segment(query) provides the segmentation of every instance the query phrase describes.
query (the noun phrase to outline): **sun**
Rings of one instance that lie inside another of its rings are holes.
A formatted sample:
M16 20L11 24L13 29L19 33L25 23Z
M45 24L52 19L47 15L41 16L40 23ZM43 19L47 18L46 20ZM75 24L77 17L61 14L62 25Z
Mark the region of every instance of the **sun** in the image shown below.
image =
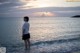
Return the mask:
M42 12L42 16L54 16L56 15L50 12Z

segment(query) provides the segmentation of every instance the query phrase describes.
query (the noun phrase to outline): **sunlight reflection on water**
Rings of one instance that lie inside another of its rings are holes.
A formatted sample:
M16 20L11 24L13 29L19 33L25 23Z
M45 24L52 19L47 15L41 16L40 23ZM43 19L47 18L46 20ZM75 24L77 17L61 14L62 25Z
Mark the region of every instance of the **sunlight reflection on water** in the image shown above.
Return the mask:
M31 42L34 46L31 47L34 48L32 49L37 48L36 51L41 52L45 52L43 51L49 52L47 51L51 52L53 49L53 52L57 52L58 50L58 52L63 51L63 53L66 49L66 51L74 49L76 47L76 48L80 47L80 46L76 46L79 45L80 43L78 39L80 39L77 37L80 37L80 19L76 19L75 17L75 19L67 17L50 17L44 18L46 17L40 18L40 17L38 18L30 17L30 22L29 20L30 26ZM12 50L13 51L16 47L16 49L21 49L21 51L23 50L19 47L22 47L23 48L22 33L22 28L23 22L24 24L23 18L8 18L2 19L4 18L0 18L0 25L1 23L0 28L0 41L1 45L3 45L9 48L10 49L9 52ZM20 50L18 50L19 53ZM35 51L33 49L34 52L35 53ZM69 42L70 41L72 42ZM42 51L39 51L40 50Z

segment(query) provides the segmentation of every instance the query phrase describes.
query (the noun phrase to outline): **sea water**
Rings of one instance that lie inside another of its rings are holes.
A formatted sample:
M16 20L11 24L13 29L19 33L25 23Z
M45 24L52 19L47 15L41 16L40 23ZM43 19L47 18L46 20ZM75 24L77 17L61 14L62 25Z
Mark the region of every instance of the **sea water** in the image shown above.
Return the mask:
M31 45L31 49L30 51L26 51L26 53L71 53L76 51L80 51L80 18L76 18L64 17L30 17L29 24L30 22L30 31L31 39L30 37ZM7 53L25 53L24 46L24 41L22 39L22 30L23 22L24 24L23 18L19 17L0 17L0 46L2 47L6 47L7 51Z

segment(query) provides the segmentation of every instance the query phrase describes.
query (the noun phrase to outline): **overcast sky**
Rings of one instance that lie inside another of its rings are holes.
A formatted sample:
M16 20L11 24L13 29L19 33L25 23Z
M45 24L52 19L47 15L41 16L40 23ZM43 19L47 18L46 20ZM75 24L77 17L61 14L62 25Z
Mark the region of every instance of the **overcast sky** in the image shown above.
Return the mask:
M43 13L48 16L48 15L52 15L53 14L55 16L70 16L78 14L80 14L80 2L68 2L65 0L0 0L0 17L4 17L3 16L7 17L11 16L9 17L13 16L11 17L16 16L16 17L20 16L18 17L27 15L31 16L35 16L35 14L39 16L39 14L43 14Z

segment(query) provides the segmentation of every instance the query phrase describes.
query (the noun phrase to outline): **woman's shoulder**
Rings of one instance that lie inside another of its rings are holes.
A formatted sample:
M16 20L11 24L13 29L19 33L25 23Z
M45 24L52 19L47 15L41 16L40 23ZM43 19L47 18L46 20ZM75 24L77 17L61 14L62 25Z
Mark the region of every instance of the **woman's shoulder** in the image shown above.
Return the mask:
M29 23L27 22L25 22L24 25L29 25Z

